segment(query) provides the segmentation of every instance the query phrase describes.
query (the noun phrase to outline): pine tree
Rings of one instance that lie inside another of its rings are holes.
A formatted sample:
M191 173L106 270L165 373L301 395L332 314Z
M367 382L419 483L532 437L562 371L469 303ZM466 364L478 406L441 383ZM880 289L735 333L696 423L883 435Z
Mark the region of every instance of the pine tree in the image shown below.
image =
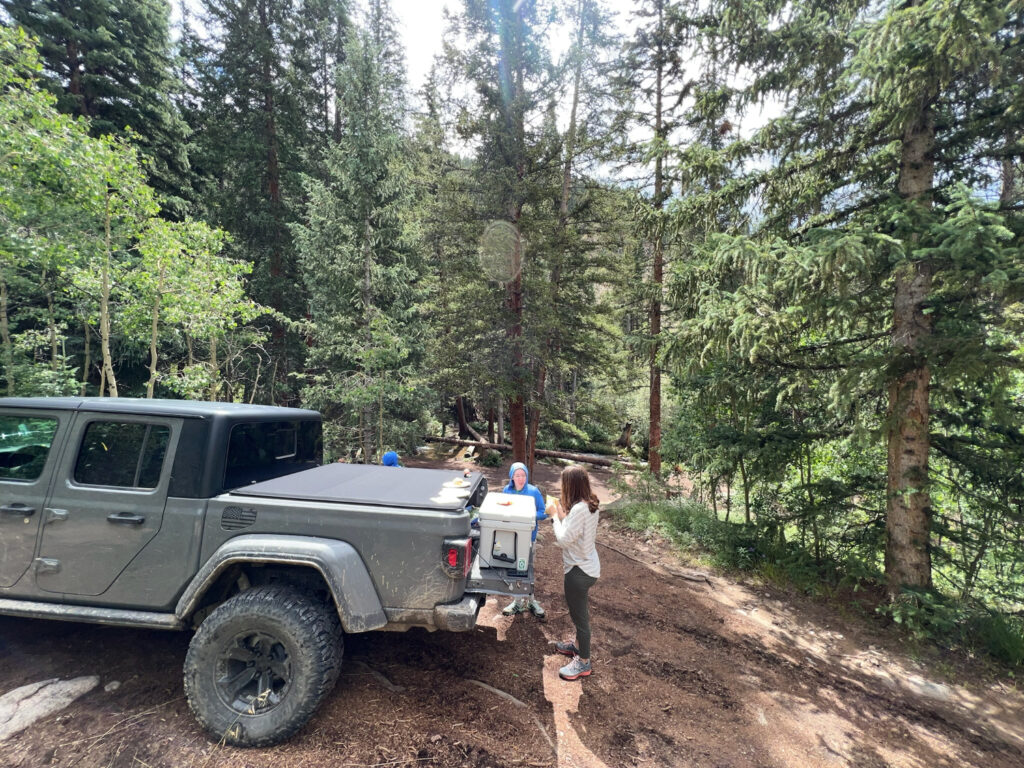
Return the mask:
M269 366L270 376L262 375L258 399L281 403L297 401L298 393L291 374L302 369L306 346L292 323L306 317L307 299L289 226L297 220L302 204L301 174L322 169L326 112L334 94L321 94L332 68L329 33L348 20L342 3L300 3L295 0L204 0L202 19L209 36L201 42L193 38L189 117L196 135L196 166L203 179L203 194L212 222L232 233L231 255L252 263L251 297L272 312L265 321L272 335L265 360L255 361L257 367ZM325 15L314 19L313 10Z
M890 594L931 587L935 498L963 493L943 479L952 466L968 472L977 494L988 495L993 475L979 471L979 440L1008 466L1019 451L1020 411L1009 394L1016 364L1005 353L1021 331L1006 310L1021 296L1020 225L1007 205L1001 213L980 196L1001 186L1001 158L1020 152L1007 142L1006 109L1019 98L1019 89L1007 87L1001 73L1016 66L1013 39L1021 14L983 0L953 5L940 1L894 3L880 10L867 2L781 12L773 3L719 3L714 9L721 22L707 44L757 75L733 103L739 108L785 93L786 115L769 123L749 140L733 142L718 152L681 152L682 171L706 182L706 193L673 205L673 225L684 232L727 211L748 213L732 219L730 233L710 237L697 263L681 266L676 290L689 319L673 335L671 359L691 369L718 355L779 382L775 409L814 407L865 445L872 433L885 435L888 470L884 496L885 566ZM720 168L746 164L745 171L721 183Z
M369 28L352 33L339 74L340 107L345 120L337 143L328 152L326 181L306 177L307 205L303 223L294 227L311 306L310 381L304 391L305 401L322 409L342 432L335 440L338 447L358 444L364 463L382 452L384 445L408 444L419 436L409 432L419 422L416 368L421 358L423 341L417 306L422 268L412 245L405 213L410 206L409 147L403 131L405 109L402 65L386 35L393 23L388 9L382 1L368 20Z
M491 275L503 288L501 323L505 337L500 343L503 382L501 388L509 403L510 434L514 458L522 462L527 458L526 410L533 378L526 351L534 340L524 337L524 330L541 331L538 326L524 321L528 285L544 274L542 223L529 217L551 217L552 213L541 201L556 186L558 145L545 141L543 126L548 104L546 92L551 70L538 22L538 11L534 4L509 1L466 0L462 14L455 19L454 33L463 33L469 42L467 51L449 49L450 63L458 78L472 87L477 97L464 106L459 128L461 136L479 142L474 175L476 215L491 222L479 238L482 258L494 267Z
M680 125L684 104L693 74L688 73L683 57L687 51L687 36L691 32L681 3L673 0L644 0L633 13L639 22L632 40L627 43L617 82L617 97L623 106L616 116L616 129L624 139L619 151L621 161L631 170L635 167L643 168L642 195L636 215L644 240L644 271L650 275L644 290L647 306L647 329L642 345L648 357L649 380L649 470L657 476L661 471L662 395L661 349L663 289L667 241L662 211L673 192L671 175L666 159L673 137ZM644 132L643 142L628 141L635 128Z
M548 279L539 284L531 324L537 327L540 340L533 350L533 383L527 441L526 464L533 471L542 414L561 410L552 408L548 392L549 372L560 384L565 376L572 376L578 387L581 370L586 387L599 377L594 373L607 365L609 345L594 343L596 335L610 341L618 336L598 318L607 310L596 298L597 287L612 282L607 235L616 228L611 222L593 220L604 191L589 175L608 152L611 134L604 118L609 106L608 79L616 39L606 31L613 25L602 7L592 0L579 0L567 10L565 22L573 31L573 43L554 80L570 84L565 95L569 104L566 131L559 133L552 103L547 120L549 142L561 152L557 192L552 202L557 219L551 223L547 250ZM573 335L564 334L566 328L576 329ZM567 416L572 422L574 408Z
M147 162L147 180L159 194L166 214L179 219L187 213L193 198L193 181L187 150L188 129L172 99L181 87L174 76L169 33L169 2L165 0L90 0L74 3L63 0L2 0L2 6L15 22L40 39L46 80L51 90L58 95L58 106L66 113L90 118L92 134L126 137L137 143Z

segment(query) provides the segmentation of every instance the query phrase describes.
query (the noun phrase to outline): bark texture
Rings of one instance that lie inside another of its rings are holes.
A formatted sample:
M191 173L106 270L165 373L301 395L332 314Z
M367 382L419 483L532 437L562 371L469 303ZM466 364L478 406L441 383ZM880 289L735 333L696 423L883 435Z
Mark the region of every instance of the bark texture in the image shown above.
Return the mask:
M890 597L897 598L902 587L927 588L931 586L930 532L932 514L929 491L929 392L931 373L926 356L928 340L932 333L931 317L924 312L932 283L932 267L925 259L913 259L896 275L892 335L895 367L889 389L887 473L887 528L885 567ZM903 198L930 207L934 172L935 123L930 105L926 103L904 130L898 189ZM909 244L913 249L917 238Z

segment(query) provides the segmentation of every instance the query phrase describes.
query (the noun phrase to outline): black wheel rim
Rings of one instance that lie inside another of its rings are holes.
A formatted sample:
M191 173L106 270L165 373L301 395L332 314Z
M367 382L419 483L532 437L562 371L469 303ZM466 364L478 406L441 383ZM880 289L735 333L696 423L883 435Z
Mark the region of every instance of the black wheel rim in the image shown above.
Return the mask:
M225 704L241 715L262 715L280 705L287 695L292 679L292 665L287 649L281 640L265 632L248 632L237 635L225 645L220 655L215 672L215 683L218 694Z

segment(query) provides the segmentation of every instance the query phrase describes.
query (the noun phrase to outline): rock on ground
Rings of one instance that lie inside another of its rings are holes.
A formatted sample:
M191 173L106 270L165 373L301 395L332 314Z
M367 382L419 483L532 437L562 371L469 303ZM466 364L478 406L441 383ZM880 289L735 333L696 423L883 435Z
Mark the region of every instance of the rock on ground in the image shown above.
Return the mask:
M51 679L22 686L0 696L0 741L28 727L37 721L63 709L78 698L94 689L99 683L99 676L85 676L69 680Z

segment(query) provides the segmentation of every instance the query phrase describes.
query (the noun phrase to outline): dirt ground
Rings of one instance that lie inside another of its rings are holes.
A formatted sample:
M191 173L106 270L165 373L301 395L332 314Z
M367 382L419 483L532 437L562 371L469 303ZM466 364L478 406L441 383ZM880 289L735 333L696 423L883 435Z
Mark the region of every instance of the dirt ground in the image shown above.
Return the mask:
M616 532L607 513L600 529L602 577L591 593L594 675L569 684L556 676L563 659L550 651L554 640L571 637L571 623L561 595L561 559L548 526L542 527L537 558L537 595L549 613L545 622L531 616L501 617L501 603L489 600L473 633L379 632L347 637L342 678L313 720L290 742L265 750L239 750L216 745L199 729L183 698L181 670L189 638L187 634L0 618L0 694L43 679L100 675L101 685L65 709L0 743L0 767L54 766L87 768L367 766L535 767L706 766L765 768L769 766L945 767L1019 768L1024 765L1024 694L986 674L980 666L964 667L942 657L916 660L900 649L895 634L819 603L759 586L739 584L713 573L705 582L655 537ZM544 492L556 493L557 468L541 466L537 479ZM599 497L610 499L606 472L593 472ZM505 469L489 473L494 488ZM411 466L442 465L412 460Z

